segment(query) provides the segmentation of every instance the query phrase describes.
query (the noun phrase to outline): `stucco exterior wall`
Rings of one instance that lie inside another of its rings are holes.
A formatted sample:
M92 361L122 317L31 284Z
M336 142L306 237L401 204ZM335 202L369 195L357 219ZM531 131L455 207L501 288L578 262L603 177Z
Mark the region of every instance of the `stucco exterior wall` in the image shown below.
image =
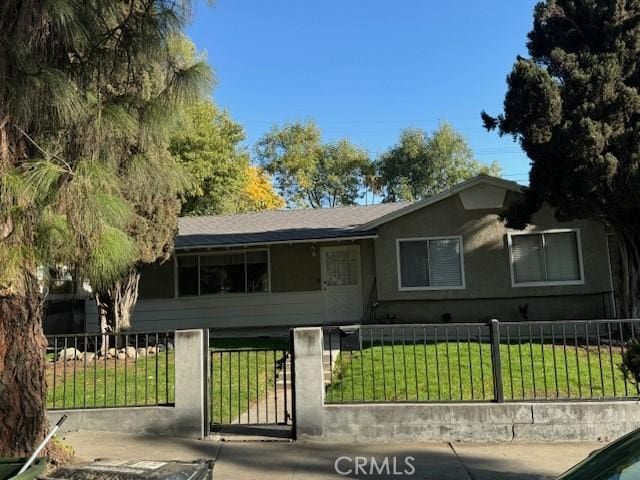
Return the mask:
M362 240L360 243L361 267L362 289L362 294L364 315L369 319L371 314L368 310L371 299L375 300L376 294L374 291L375 286L376 274L375 253L374 240Z
M500 209L465 210L460 197L456 195L391 221L379 227L375 248L378 300L382 303L376 317L395 316L397 321L440 321L443 314L450 313L455 321L473 321L489 316L501 317L506 320L521 319L518 306L529 303L529 319L574 318L592 318L603 315L603 295L608 302L607 293L610 289L610 281L605 228L598 223L582 221L563 223L555 221L551 208L544 208L533 217L531 231L562 228L578 228L580 232L585 285L512 287L507 233L511 231L499 219ZM460 235L463 241L465 289L399 291L396 240L404 238ZM515 194L508 192L506 202L513 201Z
M271 291L275 293L280 292L289 292L312 291L320 290L321 286L321 273L319 247L316 246L314 257L312 254L311 244L300 243L298 244L283 244L273 245L270 247L271 263Z

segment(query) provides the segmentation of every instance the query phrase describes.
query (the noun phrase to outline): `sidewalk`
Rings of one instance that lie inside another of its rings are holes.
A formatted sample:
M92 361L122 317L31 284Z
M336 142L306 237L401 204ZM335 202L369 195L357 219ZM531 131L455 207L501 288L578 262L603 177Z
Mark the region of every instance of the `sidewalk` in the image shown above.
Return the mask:
M73 432L64 435L63 439L74 448L78 457L84 461L97 458L155 460L192 460L200 458L215 458L214 479L221 480L331 479L358 478L402 478L440 480L533 480L551 479L604 444L597 443L563 444L507 444L433 443L360 445L342 444L331 445L289 442L219 442L160 437L147 437L99 432ZM405 468L404 460L409 456L414 457L415 474L409 475L375 475L341 475L334 469L336 460L345 456L337 465L343 472L354 468L352 457L365 457L369 468L371 456L380 465L385 457L396 457L398 472Z

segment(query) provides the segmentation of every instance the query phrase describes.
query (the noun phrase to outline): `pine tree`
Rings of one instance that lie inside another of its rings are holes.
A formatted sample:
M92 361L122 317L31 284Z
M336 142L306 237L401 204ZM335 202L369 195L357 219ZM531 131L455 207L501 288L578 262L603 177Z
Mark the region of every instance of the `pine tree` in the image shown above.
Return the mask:
M74 265L78 273L100 291L125 277L141 256L135 230L146 202L131 196L131 182L135 176L162 175L166 133L157 122L180 102L199 96L208 70L200 61L186 67L176 64L169 54L171 42L180 35L189 15L189 2L169 0L88 0L84 2L4 0L0 8L0 456L20 456L30 453L46 432L44 360L45 339L41 330L42 297L37 267L51 265Z
M502 135L511 135L518 140L531 160L530 183L525 195L506 215L508 226L523 228L544 202L555 209L558 220L587 219L605 222L616 232L622 255L622 304L624 316L638 318L640 312L640 118L640 3L632 1L590 0L547 0L535 6L533 30L528 35L529 58L518 58L507 79L508 89L505 97L503 114L493 118L483 112L484 127L497 130Z

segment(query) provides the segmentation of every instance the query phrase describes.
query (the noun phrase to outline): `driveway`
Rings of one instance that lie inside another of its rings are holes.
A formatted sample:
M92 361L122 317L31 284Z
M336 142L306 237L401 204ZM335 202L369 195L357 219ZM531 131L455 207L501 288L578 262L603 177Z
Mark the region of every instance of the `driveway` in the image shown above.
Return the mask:
M154 460L192 460L202 458L215 458L214 476L216 480L336 479L353 478L400 478L442 480L532 480L551 479L604 444L596 443L575 443L541 444L506 443L494 444L446 443L342 444L325 444L290 442L221 442L83 431L64 434L63 439L75 449L77 457L83 461L98 458Z

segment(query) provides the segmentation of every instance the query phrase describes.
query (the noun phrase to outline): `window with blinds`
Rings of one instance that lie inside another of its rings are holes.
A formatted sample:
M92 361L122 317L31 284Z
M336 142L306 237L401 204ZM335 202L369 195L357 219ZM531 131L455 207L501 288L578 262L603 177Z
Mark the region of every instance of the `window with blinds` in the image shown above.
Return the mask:
M583 282L582 275L579 241L579 235L577 231L564 231L560 232L544 232L510 236L513 282L515 286L544 284L562 284L579 283Z
M460 237L433 238L398 240L398 251L399 285L400 289L435 289L464 288L463 273L462 246Z

